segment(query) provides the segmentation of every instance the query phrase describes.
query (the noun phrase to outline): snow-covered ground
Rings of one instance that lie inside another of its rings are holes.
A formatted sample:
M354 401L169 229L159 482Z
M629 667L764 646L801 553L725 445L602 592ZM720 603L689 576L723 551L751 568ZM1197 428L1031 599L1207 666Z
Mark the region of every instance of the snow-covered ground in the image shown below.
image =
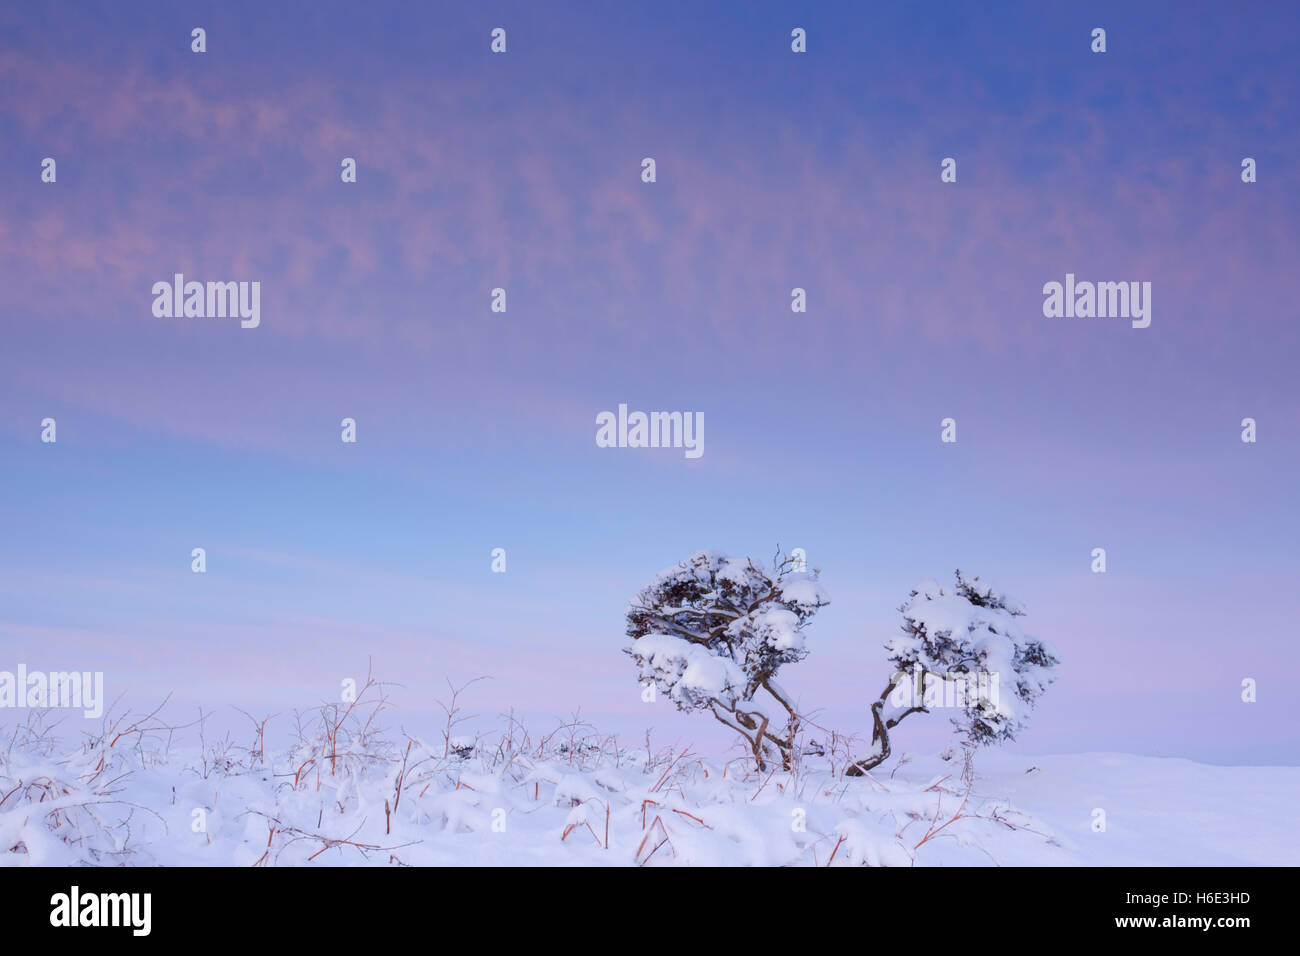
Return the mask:
M1300 796L1300 767L1211 766L1177 758L1095 753L1025 758L989 751L978 753L979 789L1003 796L1025 811L1049 822L1067 853L1063 863L1093 865L1300 865L1297 800ZM1098 807L1105 812L1105 832L1093 832L1093 813ZM1040 769L1026 774L1028 766Z
M984 749L967 764L962 753L891 760L863 779L843 777L844 760L810 755L796 771L758 770L745 761L621 745L577 725L534 738L519 726L491 739L448 734L433 741L383 733L357 710L329 706L307 717L295 745L265 754L257 739L184 744L194 730L170 732L154 719L111 720L97 738L65 746L38 726L7 728L0 754L0 863L7 865L498 865L1187 865L1214 864L1296 865L1300 860L1294 801L1300 790L1300 767L1210 767L1184 760L1113 754L1024 757Z

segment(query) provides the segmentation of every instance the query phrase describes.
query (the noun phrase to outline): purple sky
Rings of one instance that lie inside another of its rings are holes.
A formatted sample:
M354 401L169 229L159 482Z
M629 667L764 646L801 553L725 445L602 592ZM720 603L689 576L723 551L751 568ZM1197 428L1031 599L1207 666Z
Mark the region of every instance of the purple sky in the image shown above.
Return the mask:
M621 653L625 604L658 570L702 547L768 558L778 545L805 548L834 602L810 626L808 660L783 672L785 685L842 730L861 731L887 675L881 647L912 584L959 568L994 579L1029 606L1026 629L1055 643L1065 662L1020 745L1030 751L1124 750L1230 763L1298 763L1297 408L1300 91L1296 9L1145 4L878 11L837 3L798 13L781 4L576 5L564 12L516 3L437 13L384 4L281 10L229 3L182 10L158 2L0 12L0 282L0 668L103 669L111 697L282 711L327 697L370 659L415 722L444 683L491 673L470 698L476 712L586 713L604 726L712 742L709 722L642 705L632 663ZM191 279L260 281L262 323L153 317L151 286L179 271ZM595 447L595 415L618 407L703 412L706 454ZM1153 283L1153 320L1044 318L1042 285L1078 278ZM940 741L947 721L937 714L895 744ZM190 574L191 548L207 548L208 573ZM508 53L488 52L494 26L508 29ZM808 29L809 53L790 52L792 27ZM189 52L192 27L207 28L208 53ZM939 421L957 419L958 443L940 444ZM342 157L357 158L358 182L339 182ZM491 548L507 548L508 572L490 573ZM1092 548L1107 548L1109 572L1090 573ZM339 441L341 418L357 419L358 443ZM940 183L939 161L957 159L958 182ZM807 314L789 311L794 286L808 290ZM1258 703L1239 701L1244 677L1259 681ZM1108 52L1089 52L1095 26L1108 29ZM1239 440L1244 416L1258 420L1258 443ZM58 420L57 444L39 441L44 417ZM508 313L488 309L496 286L508 289ZM657 159L658 182L640 182L644 156ZM1258 161L1258 183L1240 181L1245 156ZM40 182L45 156L57 159L57 183Z

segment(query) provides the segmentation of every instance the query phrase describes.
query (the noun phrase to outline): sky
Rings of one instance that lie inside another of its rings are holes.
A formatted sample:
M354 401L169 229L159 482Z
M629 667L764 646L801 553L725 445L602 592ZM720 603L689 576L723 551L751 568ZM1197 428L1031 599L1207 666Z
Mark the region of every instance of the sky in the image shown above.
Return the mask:
M326 700L372 665L406 724L434 723L447 685L489 675L465 694L484 721L512 707L544 724L577 711L599 726L721 752L728 739L705 718L643 702L623 636L626 604L658 571L704 547L767 560L778 547L804 549L832 599L807 630L809 657L781 673L799 703L842 732L870 732L869 705L889 679L883 648L911 586L961 570L993 580L1028 606L1025 630L1056 645L1064 664L1016 747L1028 752L1126 751L1230 764L1300 764L1297 353L1300 228L1300 11L1287 4L780 4L776 3L140 4L5 5L0 29L0 668L103 671L108 697L174 712L287 712ZM262 321L154 316L152 286L179 272L196 281L259 281ZM597 447L596 415L619 407L702 413L705 451ZM1078 280L1151 282L1151 323L1044 316L1043 285ZM951 733L941 712L900 727L894 749L939 746ZM356 183L341 182L343 158L356 159ZM806 289L807 312L791 312L794 287ZM355 419L357 442L341 441L341 419ZM206 573L191 572L193 548L206 549ZM493 288L507 290L506 312L490 310ZM1242 182L1242 158L1255 159L1258 181ZM957 182L940 181L945 157L956 159ZM943 419L956 420L957 442L940 441ZM791 51L794 28L806 29L807 53ZM506 573L492 572L492 549L506 549ZM1093 548L1106 549L1107 572L1093 573Z

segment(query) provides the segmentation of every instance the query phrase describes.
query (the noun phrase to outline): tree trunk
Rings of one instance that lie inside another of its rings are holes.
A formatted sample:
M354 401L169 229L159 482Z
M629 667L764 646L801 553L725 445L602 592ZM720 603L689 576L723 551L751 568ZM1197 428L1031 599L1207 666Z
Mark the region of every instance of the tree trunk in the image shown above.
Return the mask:
M891 755L891 749L887 725L882 716L882 712L885 701L884 697L872 703L873 727L872 742L873 746L879 741L881 746L878 752L857 761L845 770L847 776L862 776L872 769L885 761Z
M887 719L883 717L883 708L888 698L904 675L901 672L893 678L877 700L872 705L873 726L872 739L873 747L879 742L879 751L857 761L848 767L845 772L847 776L861 776L885 761L891 754L889 731L908 715L914 712L929 712L922 702L918 705L914 696L912 706L893 717ZM926 671L921 671L919 692L920 699L924 701Z

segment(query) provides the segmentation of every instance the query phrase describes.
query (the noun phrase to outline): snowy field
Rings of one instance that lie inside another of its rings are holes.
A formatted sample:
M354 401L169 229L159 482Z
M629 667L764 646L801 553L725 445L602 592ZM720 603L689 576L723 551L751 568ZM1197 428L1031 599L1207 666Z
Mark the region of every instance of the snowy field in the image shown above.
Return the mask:
M849 748L804 747L796 769L756 771L747 759L623 745L576 723L536 738L516 724L489 738L446 733L431 741L378 730L382 713L332 705L303 716L295 744L270 754L252 721L248 740L195 741L196 729L170 730L154 718L115 717L94 740L60 741L37 714L25 724L6 727L0 756L0 861L5 865L854 865L1296 865L1300 858L1294 826L1300 767L1208 767L1185 760L1109 754L1032 757L950 748L946 757L895 757L863 778L843 776Z

